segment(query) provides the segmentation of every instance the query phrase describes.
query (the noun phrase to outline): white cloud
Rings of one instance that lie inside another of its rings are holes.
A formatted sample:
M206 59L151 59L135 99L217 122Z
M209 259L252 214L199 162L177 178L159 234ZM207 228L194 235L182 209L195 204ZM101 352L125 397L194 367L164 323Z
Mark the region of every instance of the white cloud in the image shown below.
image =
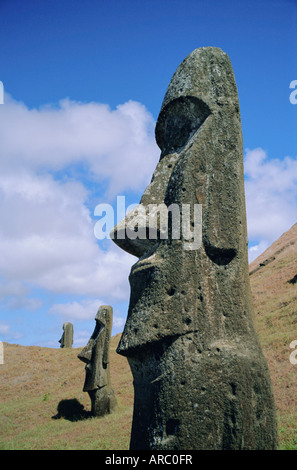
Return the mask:
M258 244L250 247L248 250L248 254L249 262L251 262L255 259L268 248L270 244L266 240L262 241Z
M121 329L119 330L123 329L124 324L125 322L125 318L124 318L120 316L114 316L113 321L113 327L116 329Z
M15 101L8 96L4 106L0 107L0 127L1 159L0 168L4 170L18 167L28 169L52 171L62 170L68 166L80 163L84 164L96 181L108 180L107 196L112 197L126 190L141 190L149 181L159 155L159 151L154 138L154 121L152 116L141 103L130 101L112 110L105 104L76 102L66 99L60 101L58 107L45 106L39 109L29 109L23 104Z
M297 216L297 158L286 157L283 159L269 159L267 154L261 147L253 150L247 150L245 157L245 172L246 180L245 184L248 228L248 236L250 241L257 240L256 245L249 250L250 258L250 262L260 254L296 222Z
M0 322L0 340L3 341L19 340L23 335L22 333L18 331L14 331L11 329L11 325L8 324L4 322ZM4 357L5 355L5 350L4 352Z
M78 320L87 320L95 318L97 312L100 306L104 304L103 300L95 299L84 299L80 302L76 301L65 303L55 304L49 309L49 313L62 316L65 321Z
M8 324L1 322L0 323L0 334L4 336L6 336L8 333L10 329L10 326Z
M79 347L84 347L88 342L93 331L85 331L87 330L76 331L74 328L73 346L74 348ZM94 321L94 325L95 327L95 323Z
M106 250L101 249L94 235L93 229L95 224L87 207L89 192L82 182L62 175L69 165L83 164L85 181L97 181L98 190L103 198L101 181L106 189L106 198L130 189L138 190L146 185L151 176L158 154L152 131L154 124L152 117L143 105L131 101L119 106L113 112L108 106L96 103L78 103L63 99L56 108L48 106L32 110L8 97L0 109L0 222L0 299L6 299L5 306L12 308L38 308L38 300L28 297L31 286L57 293L110 297L114 299L127 299L129 295L128 276L130 268L135 258L119 249L110 241Z
M0 281L0 301L2 301L11 298L9 297L14 297L23 296L29 293L29 289L20 282L12 281L10 282L6 282Z
M99 307L107 303L99 299L84 299L82 300L56 304L52 305L48 311L49 314L61 316L65 321L83 320L87 320L94 319L98 311ZM120 311L117 309L113 315L113 325L115 328L119 328L123 327L125 320L121 315Z

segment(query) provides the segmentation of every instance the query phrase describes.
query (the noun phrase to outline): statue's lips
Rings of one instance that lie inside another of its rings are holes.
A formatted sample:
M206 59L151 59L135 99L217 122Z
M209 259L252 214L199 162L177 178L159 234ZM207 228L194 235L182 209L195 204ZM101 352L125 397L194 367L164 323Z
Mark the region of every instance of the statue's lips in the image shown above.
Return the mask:
M131 274L134 274L138 271L147 269L151 268L155 268L161 263L161 259L157 256L156 252L155 252L158 245L159 244L155 244L153 254L151 249L147 256L144 256L137 261L132 267L131 270Z
M137 262L136 264L132 266L131 272L135 273L138 270L142 269L146 269L152 266L154 264L150 262Z

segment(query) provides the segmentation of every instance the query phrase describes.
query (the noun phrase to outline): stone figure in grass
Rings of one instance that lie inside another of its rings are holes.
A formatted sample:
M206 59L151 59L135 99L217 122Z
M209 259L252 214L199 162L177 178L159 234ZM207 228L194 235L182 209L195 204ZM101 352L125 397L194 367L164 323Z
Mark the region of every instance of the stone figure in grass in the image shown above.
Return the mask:
M61 339L59 340L60 346L60 348L72 348L73 342L73 327L72 323L67 322L63 324L63 333Z
M78 355L79 359L87 364L85 368L86 373L83 391L88 392L91 400L91 411L93 416L101 416L112 413L117 408L117 403L114 392L111 386L110 373L110 343L113 314L113 310L111 306L101 306L99 309L95 318L96 325L92 336L87 344Z
M153 176L140 201L142 208L149 208L151 204L165 204L168 210L168 236L164 237L161 225L155 224L155 237L130 236L135 226L134 235L144 228L149 232L151 220L145 213L133 210L113 229L111 236L120 247L140 259L132 266L130 277L131 294L127 320L117 351L127 357L133 374L135 398L130 448L158 450L231 449L275 449L277 445L277 432L274 402L269 373L253 324L253 310L248 270L246 213L245 204L241 122L237 89L229 57L219 48L208 47L194 50L178 67L166 92L156 126L156 140L161 150L160 159ZM168 209L179 206L179 215L185 207L190 207L190 225L193 237L200 229L201 243L192 246L182 230L176 238L177 214ZM198 204L202 209L202 221L199 227L195 217L195 208Z

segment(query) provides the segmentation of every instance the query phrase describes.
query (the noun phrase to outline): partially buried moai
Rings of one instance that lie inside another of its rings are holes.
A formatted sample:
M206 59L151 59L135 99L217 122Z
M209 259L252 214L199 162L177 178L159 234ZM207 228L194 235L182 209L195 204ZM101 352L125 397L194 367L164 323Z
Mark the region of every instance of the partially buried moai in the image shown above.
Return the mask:
M112 325L113 311L112 306L101 306L99 309L95 318L96 323L94 331L88 343L79 354L77 358L86 363L85 369L86 373L83 391L87 391L91 399L91 411L94 416L101 416L112 413L117 407L117 403L114 392L111 386L110 373L110 342Z
M246 212L245 205L241 122L237 89L229 57L219 48L207 47L194 50L178 67L167 89L156 126L156 140L161 150L161 156L151 182L140 199L142 206L165 203L169 209L171 204L191 208L190 226L194 234L199 232L193 213L196 205L202 205L201 246L189 245L183 233L173 237L173 226L177 226L175 214L169 212L168 238L162 237L159 225L156 240L131 238L131 226L150 228L150 219L133 211L115 227L111 235L120 247L139 258L130 273L131 296L127 320L117 352L127 357L133 374L135 397L130 449L174 450L211 449L275 449L277 445L277 431L274 402L269 373L253 324L253 312L248 269Z
M63 333L61 339L59 340L60 346L60 348L72 348L73 342L73 324L71 323L67 322L63 324Z

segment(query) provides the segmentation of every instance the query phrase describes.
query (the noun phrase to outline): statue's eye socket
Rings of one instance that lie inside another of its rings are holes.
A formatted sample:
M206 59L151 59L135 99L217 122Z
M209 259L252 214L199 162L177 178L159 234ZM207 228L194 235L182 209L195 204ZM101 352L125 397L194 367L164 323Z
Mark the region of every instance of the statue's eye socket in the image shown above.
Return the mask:
M101 321L96 320L96 323L94 331L91 337L92 340L96 341L100 333L103 329L104 327L103 323L99 322Z
M180 151L209 115L211 112L206 103L199 99L191 96L186 97L180 97L170 102L161 112L158 119L156 127L156 141L163 154L171 153Z

